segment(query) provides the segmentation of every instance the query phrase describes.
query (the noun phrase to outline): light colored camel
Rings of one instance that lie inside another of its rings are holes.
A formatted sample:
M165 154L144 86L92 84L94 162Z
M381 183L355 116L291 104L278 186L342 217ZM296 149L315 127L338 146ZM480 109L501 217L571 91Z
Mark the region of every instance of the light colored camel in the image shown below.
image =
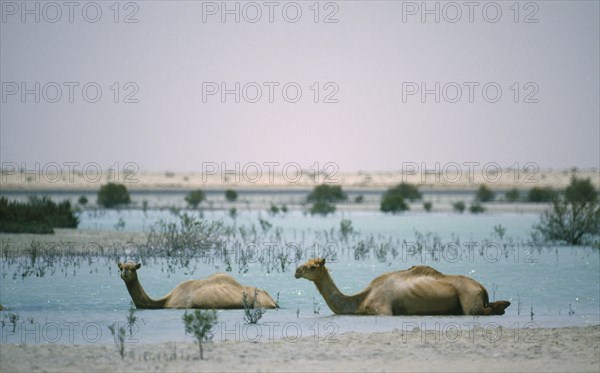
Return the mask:
M251 302L257 290L257 303L264 308L277 308L276 304L269 294L263 290L252 287L240 285L232 276L220 273L201 280L189 280L181 283L165 296L156 300L151 299L142 288L137 275L137 271L142 264L130 263L118 263L121 277L124 281L135 306L139 309L188 308L213 309L243 309L243 294L246 293Z
M479 283L471 278L459 275L445 275L428 266L414 266L406 270L397 271L383 274L373 280L363 291L351 296L346 296L336 287L325 265L325 259L311 259L296 269L295 278L304 278L314 282L330 309L336 314L387 315L500 315L504 314L504 309L511 304L507 301L500 301L489 303L487 290Z

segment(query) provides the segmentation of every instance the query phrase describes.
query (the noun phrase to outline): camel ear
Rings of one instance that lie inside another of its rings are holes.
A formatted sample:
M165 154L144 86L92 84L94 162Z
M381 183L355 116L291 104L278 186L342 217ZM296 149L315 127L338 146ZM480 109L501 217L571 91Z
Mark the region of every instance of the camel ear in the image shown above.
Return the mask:
M119 262L117 263L119 270L123 270L122 269L123 264Z
M326 259L324 258L320 258L317 260L317 264L321 265L321 266L325 265Z
M137 263L139 264L136 264L135 268L136 270L140 268L141 267L141 263Z

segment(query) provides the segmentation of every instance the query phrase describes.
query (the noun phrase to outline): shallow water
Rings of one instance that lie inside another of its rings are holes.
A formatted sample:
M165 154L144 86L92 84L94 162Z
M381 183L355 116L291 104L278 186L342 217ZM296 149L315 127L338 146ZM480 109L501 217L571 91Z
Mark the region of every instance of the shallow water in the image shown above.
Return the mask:
M491 300L509 300L512 304L503 316L481 317L366 317L333 315L312 283L292 276L297 263L290 263L283 273L272 267L268 274L263 264L252 260L246 273L239 273L239 265L233 262L231 274L242 283L266 289L275 299L279 294L280 310L268 310L257 326L244 324L242 310L219 311L214 336L216 340L264 341L283 338L292 342L299 337L314 337L317 342L333 341L338 334L354 331L365 332L423 329L438 331L440 338L451 338L458 330L466 334L477 324L497 336L501 326L523 330L524 336L537 327L591 325L600 324L600 257L597 249L582 247L537 247L529 243L531 228L538 220L537 214L490 214L474 215L410 213L394 216L371 212L340 212L326 218L306 216L298 211L272 217L263 212L240 212L235 222L224 212L204 212L204 218L261 230L258 219L266 219L273 225L260 242L252 242L260 250L268 246L267 241L277 230L283 241L295 243L303 248L303 261L327 248L336 254L327 264L339 289L348 294L359 291L379 274L420 264L431 265L442 272L467 275L481 282L489 291ZM113 343L107 326L113 323L125 324L131 299L112 260L98 257L48 272L42 277L13 277L17 267L2 260L1 303L9 308L1 313L4 318L1 341L8 343ZM165 259L149 260L139 271L140 281L149 295L156 298L165 294L182 281L192 278L201 278L225 269L223 261L199 259L192 267L169 274ZM184 331L181 310L138 310L138 323L128 342L151 343L192 340ZM159 219L178 220L167 211L124 210L82 215L81 229L114 230L119 218L125 222L124 230L145 231ZM370 236L376 243L389 242L398 251L379 258L371 251L365 259L355 260L353 245ZM416 231L421 233L434 232L443 245L441 251L430 248L415 254L412 249L418 240ZM357 234L347 243L340 241L338 233L341 219L350 219ZM492 233L499 223L507 229L503 239ZM19 315L14 331L8 317L10 313Z

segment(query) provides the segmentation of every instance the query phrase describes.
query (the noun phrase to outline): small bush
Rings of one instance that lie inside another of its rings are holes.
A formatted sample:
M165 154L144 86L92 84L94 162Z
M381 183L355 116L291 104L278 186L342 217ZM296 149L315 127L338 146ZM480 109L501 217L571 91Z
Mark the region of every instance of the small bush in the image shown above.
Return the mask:
M97 194L97 204L106 208L111 208L115 207L119 205L126 205L131 203L130 195L125 185L121 184L111 183L102 186L101 187Z
M456 201L458 202L454 202L452 206L454 211L459 213L463 213L466 207L465 203L462 201Z
M197 208L200 203L206 199L205 193L201 190L195 190L190 192L185 196L185 200L188 204L190 206L193 208Z
M316 202L311 206L310 211L311 215L313 215L317 214L325 216L331 213L334 213L336 209L335 205L326 201L319 201L317 202Z
M528 191L527 197L527 201L537 203L547 202L551 202L558 194L551 188L547 187L534 187Z
M426 212L430 212L432 208L432 203L431 201L427 201L423 203L423 207Z
M513 188L505 193L505 198L507 202L509 202L513 203L519 201L521 197L520 195L520 191L516 188Z
M494 200L495 196L494 192L491 190L485 185L481 185L478 189L476 193L475 200L479 202L489 202Z
M87 205L88 201L88 199L85 195L81 195L78 199L78 203L83 206Z
M229 189L225 191L225 197L227 201L232 202L236 201L238 197L238 193L236 191Z
M352 221L348 219L342 219L340 223L340 232L344 240L347 240L348 236L354 232L354 229L352 225Z
M192 334L196 339L199 345L200 359L204 359L202 343L211 339L210 331L217 322L217 315L215 310L203 310L197 309L192 313L188 313L186 309L183 318L186 333Z
M588 178L584 180L573 177L569 186L565 190L564 196L557 196L552 201L552 209L543 213L540 217L540 221L534 228L534 232L549 241L561 241L571 245L577 245L588 242L593 242L594 236L596 241L600 235L600 205L597 201L597 192Z
M596 191L589 178L585 179L579 179L573 176L571 179L570 185L566 188L564 193L566 201L573 203L587 203L585 202L595 203L598 199L598 192Z
M363 195L359 195L355 197L354 202L358 204L360 204L364 202L364 197Z
M311 193L307 196L307 202L311 203L320 202L326 202L333 203L347 200L347 196L340 186L334 185L322 184L315 187Z
M395 213L409 210L409 207L405 201L405 200L414 201L422 198L421 194L416 186L406 183L402 183L388 189L384 194L380 206L380 211Z
M258 289L255 289L254 293L251 299L245 291L243 294L244 319L247 323L252 324L256 324L262 317L266 311L260 304L258 301Z
M126 328L123 326L120 327L118 323L114 323L108 327L114 339L114 341L118 349L120 357L124 359L126 331Z
M469 208L469 211L472 213L482 213L486 210L485 209L479 202L474 202L476 203L471 204Z
M270 215L277 215L280 211L279 206L278 208L275 204L271 204L269 210L267 210Z
M229 209L229 216L233 219L235 219L237 216L237 209L234 207L233 207Z

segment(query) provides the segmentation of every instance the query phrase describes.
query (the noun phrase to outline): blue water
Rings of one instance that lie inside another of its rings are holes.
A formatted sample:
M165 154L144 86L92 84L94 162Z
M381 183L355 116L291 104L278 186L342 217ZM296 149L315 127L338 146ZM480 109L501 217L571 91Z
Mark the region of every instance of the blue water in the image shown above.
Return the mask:
M312 217L297 211L272 217L265 212L241 211L234 220L225 212L213 211L203 213L203 219L219 221L226 225L259 232L252 245L260 250L291 242L303 249L302 261L329 248L328 267L339 288L347 294L358 292L379 274L420 264L430 265L444 273L469 275L488 288L492 300L509 300L512 304L503 316L481 317L366 317L333 315L312 283L292 276L297 263L293 262L282 272L251 260L246 273L241 273L235 258L244 247L229 251L233 259L231 274L242 283L266 289L275 299L279 295L280 310L268 310L257 326L244 324L242 310L219 311L214 336L217 340L263 341L282 338L292 341L296 338L310 336L325 342L343 333L354 331L365 332L422 329L443 330L457 327L466 332L475 325L492 328L500 326L522 329L559 326L600 324L600 258L598 249L586 247L539 247L530 243L531 227L539 220L536 214L494 214L410 213L394 216L371 212L338 212L327 217ZM113 343L107 326L116 323L124 326L130 303L130 297L112 259L97 257L48 269L44 276L12 277L19 269L2 258L0 302L8 308L3 312L2 343ZM165 294L182 281L193 278L202 278L227 268L221 257L212 261L198 257L191 267L170 274L165 259L150 260L138 271L141 282L149 296L157 298ZM181 310L138 310L138 321L128 342L151 343L192 340L184 331ZM81 217L80 229L116 230L120 218L125 224L118 228L127 231L146 231L160 219L176 222L178 217L167 210L159 211L123 210L98 213L84 213ZM372 250L364 259L355 260L354 245L370 238L378 245L387 242L397 251L378 258ZM355 233L346 241L340 240L339 229L341 219L351 220ZM418 234L423 234L427 243L432 244L437 239L443 246L438 250L431 246L415 254L412 250L419 241ZM507 229L503 239L492 232L498 224ZM266 220L273 226L263 233L258 219ZM19 315L14 330L9 314ZM280 241L269 244L277 234Z

